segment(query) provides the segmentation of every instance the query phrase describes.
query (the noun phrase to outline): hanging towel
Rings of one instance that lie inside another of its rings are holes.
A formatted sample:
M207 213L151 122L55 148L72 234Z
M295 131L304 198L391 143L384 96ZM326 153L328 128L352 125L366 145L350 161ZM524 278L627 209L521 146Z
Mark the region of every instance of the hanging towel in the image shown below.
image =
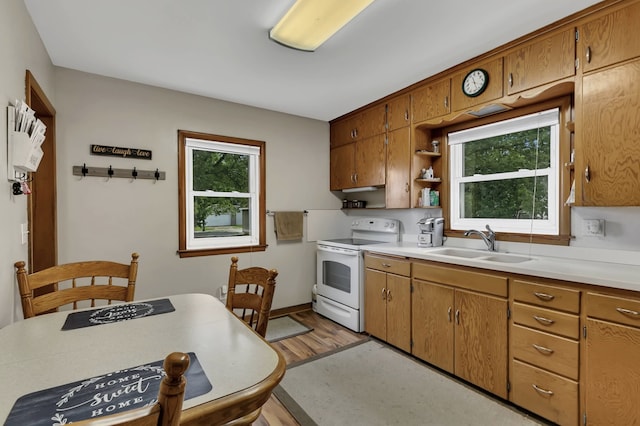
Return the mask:
M297 212L293 211L290 212L284 211L282 212L274 212L275 229L277 240L301 240L303 233L303 212L301 211Z

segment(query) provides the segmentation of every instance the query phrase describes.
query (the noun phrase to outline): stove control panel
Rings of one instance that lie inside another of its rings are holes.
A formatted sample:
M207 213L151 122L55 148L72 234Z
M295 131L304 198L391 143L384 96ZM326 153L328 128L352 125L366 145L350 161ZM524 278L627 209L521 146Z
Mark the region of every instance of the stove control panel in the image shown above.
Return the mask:
M359 218L352 221L351 231L366 231L388 233L399 233L399 221L395 219L377 218Z

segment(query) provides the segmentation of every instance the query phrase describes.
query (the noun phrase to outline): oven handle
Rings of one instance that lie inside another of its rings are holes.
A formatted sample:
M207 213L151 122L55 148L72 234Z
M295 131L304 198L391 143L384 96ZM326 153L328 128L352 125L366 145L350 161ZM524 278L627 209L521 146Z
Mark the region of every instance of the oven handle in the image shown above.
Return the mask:
M317 246L317 250L320 251L332 253L335 253L348 256L357 256L359 255L359 251L340 249L336 249L324 246Z

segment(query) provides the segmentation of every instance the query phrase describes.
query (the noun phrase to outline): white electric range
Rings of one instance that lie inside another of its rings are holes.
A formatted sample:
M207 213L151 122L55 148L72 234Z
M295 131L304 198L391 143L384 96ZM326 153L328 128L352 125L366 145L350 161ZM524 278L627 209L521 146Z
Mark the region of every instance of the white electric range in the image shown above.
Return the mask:
M364 332L364 264L362 247L367 245L400 241L400 222L394 219L374 218L358 218L353 220L351 227L351 237L342 239L322 240L317 241L317 281L316 312L356 332Z

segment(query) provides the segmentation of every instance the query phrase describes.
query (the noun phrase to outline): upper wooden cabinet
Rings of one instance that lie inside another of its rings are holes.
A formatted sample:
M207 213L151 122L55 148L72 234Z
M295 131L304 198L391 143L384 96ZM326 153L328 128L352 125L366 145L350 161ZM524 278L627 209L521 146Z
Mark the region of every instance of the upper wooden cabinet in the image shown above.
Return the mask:
M411 117L410 116L410 95L406 94L394 98L388 101L387 106L387 127L389 131L391 131L408 126L409 126Z
M638 34L638 24L640 20L640 2L637 2L599 17L584 24L579 27L579 33L578 56L580 65L585 73L605 66L640 56L640 38Z
M335 191L350 188L368 186L381 186L385 184L385 171L386 167L385 152L385 135L381 134L330 149L330 190Z
M445 79L440 81L421 87L412 92L412 106L413 122L418 123L433 118L445 115L451 112L450 102L451 90L451 79Z
M411 196L410 190L411 186L410 166L411 162L410 128L404 127L388 132L386 168L386 180L385 203L385 208L410 208Z
M384 133L386 129L386 104L380 104L356 114L331 123L331 147L335 147L366 138Z
M584 76L582 82L582 108L576 128L576 204L588 206L640 206L640 175L638 166L640 162L640 117L638 113L640 109L640 59L619 66L600 70Z
M470 109L474 106L486 103L503 97L503 58L501 57L487 62L478 63L468 67L453 75L451 81L451 89L452 111L457 111ZM473 97L466 96L462 90L463 81L466 75L471 71L478 68L484 70L488 73L489 79L488 86L480 95Z
M509 54L505 58L506 93L509 95L568 77L575 75L575 31L571 28L550 36L536 40L523 46Z

